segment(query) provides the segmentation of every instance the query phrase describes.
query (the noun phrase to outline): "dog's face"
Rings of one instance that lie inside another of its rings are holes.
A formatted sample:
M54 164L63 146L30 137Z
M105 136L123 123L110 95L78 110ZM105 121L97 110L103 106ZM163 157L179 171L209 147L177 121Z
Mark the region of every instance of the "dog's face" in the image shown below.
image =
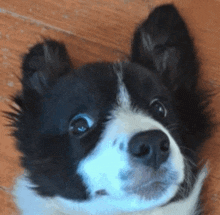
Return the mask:
M175 113L171 94L156 75L150 70L133 63L122 63L118 65L102 64L90 65L77 70L62 78L51 88L48 96L42 102L43 110L39 117L39 129L41 142L45 143L42 149L48 158L65 159L65 166L57 173L62 176L67 161L72 169L71 174L77 175L83 183L78 195L82 195L82 198L100 198L104 196L115 201L121 206L120 200L127 198L131 201L136 201L140 198L145 200L142 207L148 203L151 207L166 202L176 193L179 185L184 179L184 161L180 149L179 134L175 129L179 121ZM74 188L78 187L79 181L75 180ZM59 165L63 165L63 161L58 161ZM141 208L139 204L133 208Z
M31 181L36 185L36 189L41 196L58 196L84 205L94 202L102 201L116 210L131 211L154 208L188 195L191 187L194 182L191 176L196 170L192 163L196 161L196 149L207 136L207 120L202 103L203 97L196 88L198 75L198 69L192 43L187 30L181 18L173 6L169 5L157 8L141 26L137 29L132 46L131 62L115 63L98 63L84 66L78 69L73 68L62 44L52 41L47 41L43 44L36 45L24 59L23 68L23 90L21 95L14 98L21 109L17 116L15 136L19 139L18 147L24 153L23 166L28 170Z

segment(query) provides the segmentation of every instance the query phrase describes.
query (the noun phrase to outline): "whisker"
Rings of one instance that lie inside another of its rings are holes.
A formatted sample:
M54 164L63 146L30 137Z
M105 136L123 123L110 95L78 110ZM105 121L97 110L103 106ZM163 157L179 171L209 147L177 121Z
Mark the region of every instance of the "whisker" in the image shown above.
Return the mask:
M177 130L180 126L180 124L178 123L174 123L170 125L169 125L166 127L167 129L172 131Z
M185 150L187 150L194 154L196 157L196 152L189 148L184 146L178 146L181 148Z

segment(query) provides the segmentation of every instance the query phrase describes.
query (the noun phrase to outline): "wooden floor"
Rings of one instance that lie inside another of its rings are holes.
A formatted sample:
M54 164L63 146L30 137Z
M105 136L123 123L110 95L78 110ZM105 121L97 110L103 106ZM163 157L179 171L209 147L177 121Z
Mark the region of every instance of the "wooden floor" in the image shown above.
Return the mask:
M88 62L101 61L114 61L125 58L129 54L131 37L136 25L149 14L149 11L157 5L170 1L136 0L0 0L0 110L8 110L8 104L10 104L9 96L21 87L16 76L19 76L21 59L22 55L35 43L42 40L42 37L50 37L64 42L65 43L75 65L78 66ZM220 7L220 1L214 0L176 0L175 3L188 25L191 33L194 37L201 61L204 74L200 83L215 88L216 92L212 106L216 112L216 118L220 123ZM9 136L10 130L3 126L8 122L0 115L0 214L7 215L18 214L12 198L10 195L14 180L23 170L19 165L19 152L16 151L13 138ZM201 158L209 159L210 172L209 177L206 182L205 189L203 193L203 200L205 203L205 214L209 214L220 215L220 129L217 129L214 135L205 145Z

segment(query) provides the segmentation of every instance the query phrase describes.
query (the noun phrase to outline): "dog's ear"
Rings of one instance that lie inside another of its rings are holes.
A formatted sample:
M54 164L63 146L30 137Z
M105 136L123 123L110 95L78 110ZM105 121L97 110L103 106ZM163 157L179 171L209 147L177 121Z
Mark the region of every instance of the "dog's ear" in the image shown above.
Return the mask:
M196 86L197 82L198 68L193 42L189 35L186 25L176 9L172 4L166 4L158 7L151 12L147 20L142 23L138 28L135 33L132 45L132 53L131 58L132 62L138 63L152 70L154 70L161 76L164 83L169 88L174 91L181 88L189 91Z
M29 53L24 56L22 68L23 73L22 74L22 83L25 89L27 87L35 90L41 94L44 90L50 86L61 76L69 72L72 67L71 62L68 55L65 47L62 43L51 40L46 40L42 43L39 43L30 49Z

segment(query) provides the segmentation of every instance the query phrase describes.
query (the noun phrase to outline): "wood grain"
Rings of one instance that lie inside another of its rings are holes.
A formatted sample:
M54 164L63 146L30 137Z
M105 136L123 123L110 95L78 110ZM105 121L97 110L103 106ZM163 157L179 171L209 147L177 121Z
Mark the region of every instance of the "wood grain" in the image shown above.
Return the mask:
M79 66L89 62L100 61L115 61L127 58L130 51L130 43L133 32L140 21L145 18L154 7L160 4L172 2L168 0L67 0L0 0L0 110L9 110L8 105L10 103L9 96L21 87L17 77L20 75L20 67L22 56L35 42L42 41L42 37L48 37L62 41L65 43L75 66ZM200 84L214 89L216 94L213 98L212 107L216 113L216 121L220 122L220 74L219 70L220 54L219 50L220 46L220 1L214 0L207 1L195 0L182 1L180 0L172 0L186 21L190 31L194 39L202 65L203 73ZM10 195L14 180L23 171L19 164L19 153L14 146L14 139L9 136L10 131L9 128L4 126L7 122L0 114L0 211L5 215L18 214L18 213ZM220 215L220 131L218 127L215 133L211 139L207 142L201 154L201 158L205 159L209 159L210 172L209 177L206 182L203 194L203 200L205 203L205 214L211 214Z

